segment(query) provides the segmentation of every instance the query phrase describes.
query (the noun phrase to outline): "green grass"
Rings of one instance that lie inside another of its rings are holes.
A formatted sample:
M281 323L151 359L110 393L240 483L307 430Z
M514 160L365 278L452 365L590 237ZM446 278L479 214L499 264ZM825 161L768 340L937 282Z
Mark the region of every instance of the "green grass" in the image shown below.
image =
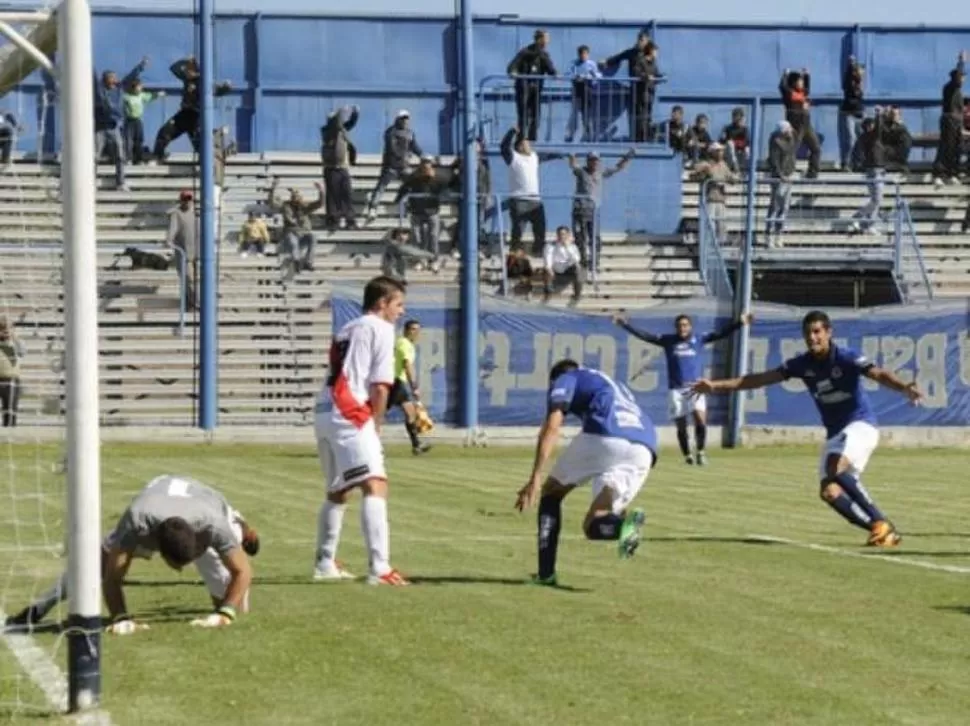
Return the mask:
M534 569L534 515L513 512L514 495L528 473L531 452L524 449L436 449L428 458L414 459L404 449L390 449L392 561L419 584L404 590L309 582L321 483L316 456L305 450L251 446L153 446L105 445L103 510L108 528L140 486L158 472L186 472L220 488L263 534L251 614L224 631L200 632L189 628L190 613L208 608L207 594L190 571L175 574L159 562L135 563L127 590L130 607L152 622L152 631L128 638L105 639L104 705L118 725L190 724L489 725L676 725L899 724L956 726L970 713L970 660L966 637L970 623L970 529L965 502L965 454L946 451L879 451L866 478L872 493L904 532L903 548L882 558L844 556L846 552L862 554L865 534L844 524L817 499L815 449L794 448L714 453L709 469L688 468L666 451L638 501L648 511L647 539L633 560L619 561L613 545L585 542L578 526L589 496L582 489L567 500L559 580L574 589L551 590L522 584ZM30 485L54 493L60 486L35 452L20 447L9 454L22 466L17 490ZM43 698L22 681L14 694L16 663L0 648L0 703L18 699L42 706ZM345 521L341 559L357 574L366 569L355 502ZM835 553L750 541L753 533L839 548ZM56 536L61 512L56 505L43 514L25 510L17 518L48 521ZM4 608L12 609L27 581L7 577ZM957 566L968 573L952 573L895 564L894 559ZM60 563L34 554L29 561L53 574ZM10 551L0 550L0 577L10 568ZM55 648L54 635L37 635L40 645ZM19 724L38 718L5 711ZM2 527L0 545L10 546L10 529ZM0 480L0 509L9 500Z

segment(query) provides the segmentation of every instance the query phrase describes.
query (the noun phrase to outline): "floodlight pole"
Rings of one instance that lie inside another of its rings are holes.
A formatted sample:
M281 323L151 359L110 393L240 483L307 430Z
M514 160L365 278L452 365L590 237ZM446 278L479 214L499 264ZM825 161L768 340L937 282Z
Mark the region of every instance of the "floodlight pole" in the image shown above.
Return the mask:
M64 131L61 174L64 230L66 428L67 440L68 583L69 613L67 618L69 710L73 712L95 708L100 700L101 565L99 392L97 264L95 220L94 134L91 12L87 0L64 0L59 11L59 30L62 127Z

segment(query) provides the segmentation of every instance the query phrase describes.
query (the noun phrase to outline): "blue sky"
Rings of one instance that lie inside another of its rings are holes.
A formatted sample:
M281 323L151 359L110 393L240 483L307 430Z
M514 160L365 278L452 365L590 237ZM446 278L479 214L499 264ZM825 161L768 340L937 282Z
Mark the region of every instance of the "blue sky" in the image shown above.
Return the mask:
M672 11L670 2L662 4L655 10L644 10L639 20L728 22L791 23L887 24L970 25L970 4L963 0L931 0L924 2L908 0L748 0L743 4L722 0L691 0L687 3L678 3ZM521 4L531 9L526 15L538 18L601 18L627 20L637 17L629 2L618 0L531 0L527 3L513 0L473 0L475 14L492 15L517 12ZM349 5L358 13L397 14L402 4L388 0L290 0L276 0L269 8L264 0L214 0L217 10L319 12L345 13ZM127 2L92 0L92 6L191 10L192 0L127 0ZM454 12L455 0L423 0L407 7L409 14L449 14ZM23 5L52 4L46 0L34 1L6 0L2 5Z

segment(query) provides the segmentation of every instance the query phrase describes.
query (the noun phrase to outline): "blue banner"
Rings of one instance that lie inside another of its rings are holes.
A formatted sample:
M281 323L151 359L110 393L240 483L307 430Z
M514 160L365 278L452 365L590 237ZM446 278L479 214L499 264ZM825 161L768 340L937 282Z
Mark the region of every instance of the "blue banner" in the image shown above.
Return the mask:
M539 424L544 413L549 369L555 361L568 356L605 372L631 388L640 406L658 423L667 422L667 377L661 349L630 336L607 317L483 297L480 324L480 424L518 426ZM967 308L963 303L884 307L863 311L831 310L836 344L851 347L908 382L915 379L926 396L925 406L911 407L902 396L865 382L881 424L889 426L966 426L970 420L970 345ZM436 421L456 421L459 402L457 298L438 291L409 294L407 319L417 319L423 324L416 366L424 401ZM782 306L755 306L749 351L749 371L770 369L805 350L799 323L806 310ZM819 426L817 410L800 381L790 381L770 388L746 393L746 425ZM676 315L689 314L699 334L730 322L725 310L706 300L661 304L629 314L632 325L656 333L672 332ZM333 291L334 330L360 313L359 294ZM727 375L731 340L707 348L704 365L709 377ZM723 423L728 397L720 395L709 400L712 424Z

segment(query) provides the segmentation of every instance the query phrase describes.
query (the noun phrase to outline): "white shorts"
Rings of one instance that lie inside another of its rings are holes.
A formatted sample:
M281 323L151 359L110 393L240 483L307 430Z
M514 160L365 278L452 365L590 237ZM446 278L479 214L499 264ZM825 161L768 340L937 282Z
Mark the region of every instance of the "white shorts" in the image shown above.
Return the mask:
M223 562L220 554L214 549L210 547L198 558L194 562L197 571L206 586L208 591L213 598L220 600L224 597L232 576ZM228 513L231 529L237 541L241 546L243 534L240 520L244 519L238 511L230 508ZM153 551L138 547L133 554L135 558L150 560L155 555ZM105 550L110 550L118 538L113 530L106 537L102 545ZM241 612L249 612L249 591L244 594Z
M361 428L332 423L329 412L318 416L316 430L318 454L329 492L338 492L372 478L387 479L383 448L372 419Z
M674 420L685 417L692 412L704 412L707 410L706 403L706 394L694 394L688 387L683 389L670 389L668 392L668 411L670 419Z
M580 432L559 455L549 476L562 484L576 486L592 479L592 495L594 500L606 486L614 492L613 511L617 514L622 513L638 494L650 472L653 462L653 454L647 447L618 438L606 437Z
M844 456L850 463L849 473L858 478L863 472L872 454L878 445L879 433L875 427L868 423L859 420L848 425L837 435L827 440L823 448L819 464L819 475L824 478L826 474L826 462L831 455L837 455Z

